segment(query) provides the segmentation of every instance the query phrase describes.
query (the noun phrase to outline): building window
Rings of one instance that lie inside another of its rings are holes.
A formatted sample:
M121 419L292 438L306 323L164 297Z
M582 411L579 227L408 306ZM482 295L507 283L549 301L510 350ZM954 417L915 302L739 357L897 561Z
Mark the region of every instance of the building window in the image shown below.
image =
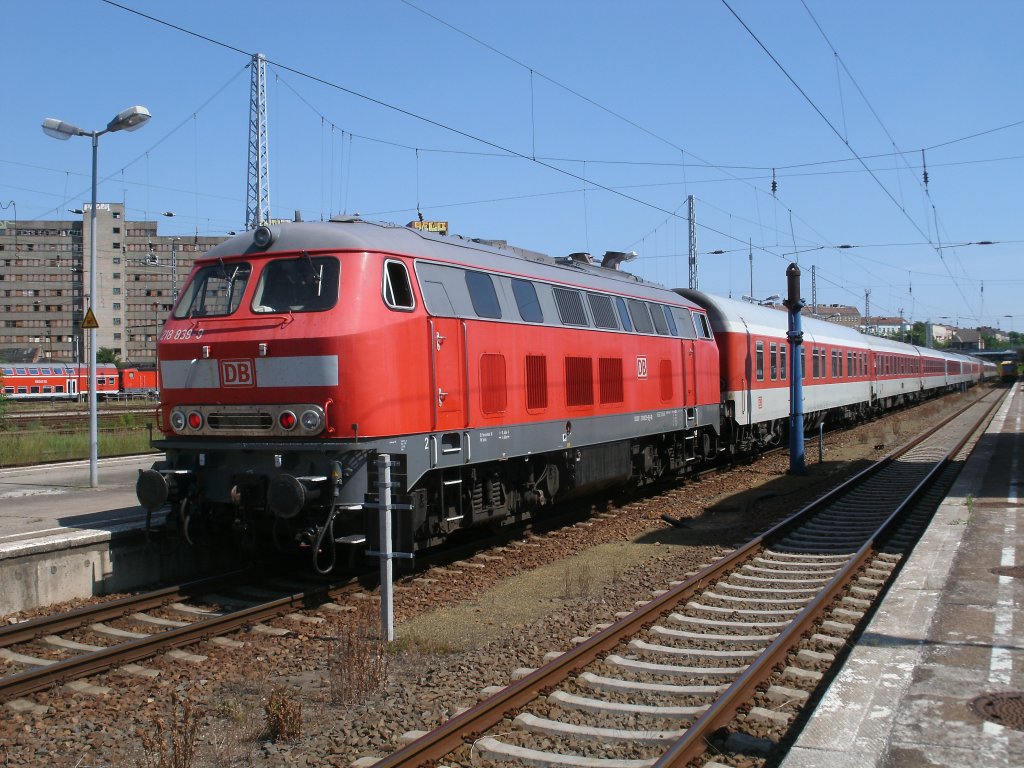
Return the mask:
M121 288L119 287L114 287L113 290L113 295L120 295L121 293Z
M112 304L112 308L116 311L121 309L121 304L117 302L116 302Z
M121 319L120 317L116 317L114 318L113 319L113 325L117 326L121 325Z

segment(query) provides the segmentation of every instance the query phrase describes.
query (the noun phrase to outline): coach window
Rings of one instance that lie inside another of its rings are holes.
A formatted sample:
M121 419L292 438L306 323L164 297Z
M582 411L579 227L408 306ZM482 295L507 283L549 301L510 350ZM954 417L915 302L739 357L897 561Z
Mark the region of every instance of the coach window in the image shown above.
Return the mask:
M627 332L632 332L633 328L625 301L622 297L615 297L615 303L622 326L623 330Z
M415 308L415 301L408 272L404 262L389 260L385 262L383 293L385 303L392 309L409 311Z
M654 329L647 306L644 302L638 300L628 299L627 303L634 327L637 333L652 334Z
M755 359L756 377L757 381L764 381L764 341L758 340L755 344Z
M491 276L485 273L473 271L466 271L465 280L474 309L478 317L496 319L501 319L501 310Z
M787 359L787 348L784 344L780 346L780 365L779 367L780 379L786 380L788 376Z
M511 279L513 292L521 319L526 322L543 323L543 312L534 286L532 282L520 279Z
M778 378L778 345L775 341L770 343L769 352L770 378L773 382Z

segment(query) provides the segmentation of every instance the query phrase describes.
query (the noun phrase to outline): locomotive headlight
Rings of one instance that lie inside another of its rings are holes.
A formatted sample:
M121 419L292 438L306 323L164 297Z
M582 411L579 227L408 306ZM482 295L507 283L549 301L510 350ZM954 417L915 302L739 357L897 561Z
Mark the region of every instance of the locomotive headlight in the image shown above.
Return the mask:
M199 430L203 425L203 417L198 411L193 411L188 414L187 418L188 426L194 430Z
M170 416L170 422L172 429L176 432L180 432L185 428L186 420L184 413L179 410L174 410Z
M313 410L305 410L301 416L301 425L306 431L313 432L320 429L322 422L321 415L317 412Z
M292 430L295 426L297 422L297 419L294 413L290 411L283 411L279 416L278 420L281 427L286 430Z
M263 225L256 228L253 233L253 242L255 246L262 249L267 247L272 243L274 238L272 230L267 226Z

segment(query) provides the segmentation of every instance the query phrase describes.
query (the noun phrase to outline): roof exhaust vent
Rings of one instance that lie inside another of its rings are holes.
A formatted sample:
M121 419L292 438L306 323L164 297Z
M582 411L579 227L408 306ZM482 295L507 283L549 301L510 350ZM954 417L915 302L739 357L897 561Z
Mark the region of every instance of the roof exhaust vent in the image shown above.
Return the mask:
M569 254L569 259L574 262L591 265L594 261L590 253L578 252Z
M624 261L631 261L637 257L636 252L623 252L609 251L605 253L600 266L611 269L619 269L619 265Z

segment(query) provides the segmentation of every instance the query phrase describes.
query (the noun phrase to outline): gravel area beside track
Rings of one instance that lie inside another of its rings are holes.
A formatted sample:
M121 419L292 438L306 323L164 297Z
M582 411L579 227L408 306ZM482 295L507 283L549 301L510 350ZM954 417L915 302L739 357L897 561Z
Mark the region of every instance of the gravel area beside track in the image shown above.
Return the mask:
M201 663L176 660L167 655L143 663L161 673L154 679L114 673L89 678L92 684L111 687L105 694L77 693L65 687L31 697L48 710L38 714L5 712L0 721L0 764L6 766L104 766L169 765L170 750L150 740L193 724L198 730L195 759L180 766L348 766L363 756L383 756L398 747L403 732L431 727L477 701L484 687L506 685L516 668L540 666L547 652L565 650L580 636L698 568L770 524L963 403L963 396L953 396L826 438L825 462L817 463L817 441L807 441L807 477L787 476L788 456L776 455L636 501L616 499L585 523L484 553L466 561L401 581L395 592L398 638L389 656L386 687L359 704L335 704L339 628L358 612L306 612L318 622L281 618L272 624L292 631L281 638L247 631L230 636L243 647L222 647L206 641L186 650L208 657ZM301 734L291 741L262 739L268 695L284 686L291 702L302 706ZM684 522L684 527L669 526L660 518L664 513ZM465 765L486 765L466 749ZM375 604L364 612L374 617Z

